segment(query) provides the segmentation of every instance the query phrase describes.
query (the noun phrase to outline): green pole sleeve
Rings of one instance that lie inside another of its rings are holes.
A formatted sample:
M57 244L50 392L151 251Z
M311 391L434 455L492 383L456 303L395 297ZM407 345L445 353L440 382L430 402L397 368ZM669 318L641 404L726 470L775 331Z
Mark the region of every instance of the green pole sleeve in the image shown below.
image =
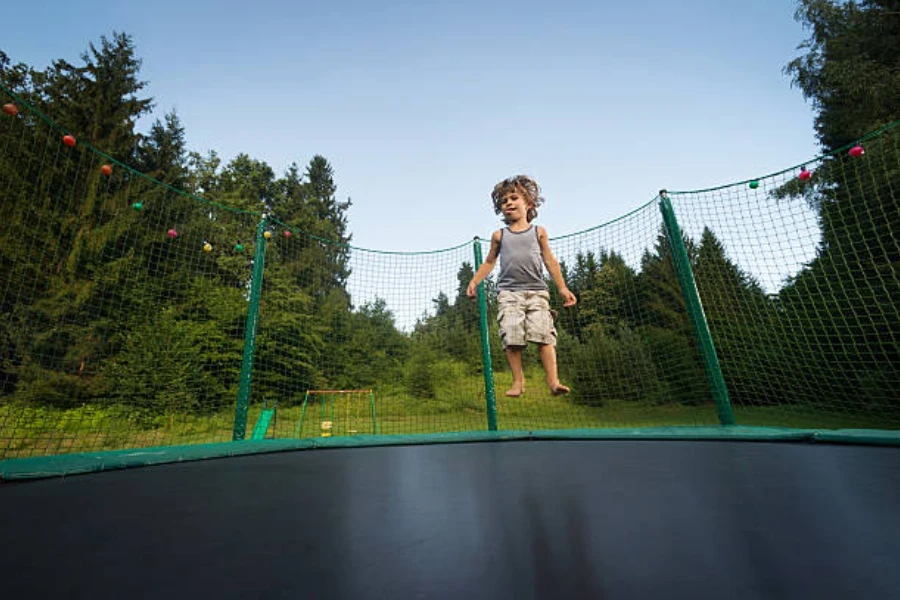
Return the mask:
M374 396L374 391L369 393L370 398L374 428L375 435L379 435L379 429L376 411Z
M233 434L233 441L243 440L245 436L253 367L261 291L263 278L266 240L264 235L267 223L267 215L264 214L258 224L256 234L254 259L251 280L251 284L241 370L235 414Z
M701 302L680 228L677 221L674 210L666 190L661 190L659 196L664 225L672 252L675 269L686 305L692 327L699 342L701 355L710 389L717 408L719 418L721 425L735 425L735 420L727 389L708 324Z
M489 431L497 431L496 403L488 331L487 308L485 286L483 281L477 287L477 298L479 313L479 323L481 342L487 417ZM480 240L476 235L473 243L475 263L475 271L479 268L483 261Z
M295 437L300 438L302 437L302 432L303 424L307 408L307 405L309 397L309 392L307 391L304 397L301 412L300 418L296 427L295 432Z

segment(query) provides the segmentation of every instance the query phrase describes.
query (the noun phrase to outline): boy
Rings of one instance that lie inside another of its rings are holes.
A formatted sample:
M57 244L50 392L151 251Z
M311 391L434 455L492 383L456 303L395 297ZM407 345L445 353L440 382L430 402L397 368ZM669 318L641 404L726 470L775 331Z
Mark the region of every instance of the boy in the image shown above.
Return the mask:
M577 300L574 294L567 288L557 260L548 245L548 235L545 228L530 224L537 215L537 208L543 201L538 184L528 176L520 175L503 180L495 186L491 194L496 214L502 214L507 227L493 233L489 253L467 287L467 296L475 298L477 286L493 269L499 256L500 262L500 276L498 282L498 295L500 335L513 376L512 386L505 394L509 397L519 397L524 391L524 374L521 354L529 341L537 343L548 386L553 395L569 393L570 389L559 382L555 351L556 333L549 305L549 291L543 277L542 263L548 270L564 301L563 307L575 306Z

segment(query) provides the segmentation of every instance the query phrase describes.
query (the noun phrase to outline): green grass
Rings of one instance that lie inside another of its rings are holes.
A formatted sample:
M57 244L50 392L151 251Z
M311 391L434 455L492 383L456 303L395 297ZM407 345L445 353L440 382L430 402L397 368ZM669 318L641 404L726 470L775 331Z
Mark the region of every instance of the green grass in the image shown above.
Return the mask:
M0 459L104 450L231 441L235 408L229 407L209 416L178 414L159 417L149 427L145 422L140 426L124 406L85 406L68 409L0 405ZM694 406L675 404L657 405L612 400L602 407L578 406L570 396L553 397L542 383L542 372L529 372L526 393L520 398L507 398L502 394L510 384L509 373L495 373L498 428L502 430L532 430L590 428L622 428L718 425L717 413L713 405ZM414 398L395 386L376 388L378 433L387 435L487 430L483 379L475 375L462 377L452 385L443 385L431 399ZM734 407L737 424L746 425L811 429L838 429L842 428L897 429L900 423L886 422L875 415L858 415L816 411L814 407L784 406L774 407ZM332 435L371 434L375 432L368 397L348 402L336 402L334 415L325 418L333 423ZM279 406L267 437L290 438L295 437L301 406ZM303 424L301 437L309 438L322 436L320 408L310 406ZM249 408L245 436L249 438L262 409L259 403Z

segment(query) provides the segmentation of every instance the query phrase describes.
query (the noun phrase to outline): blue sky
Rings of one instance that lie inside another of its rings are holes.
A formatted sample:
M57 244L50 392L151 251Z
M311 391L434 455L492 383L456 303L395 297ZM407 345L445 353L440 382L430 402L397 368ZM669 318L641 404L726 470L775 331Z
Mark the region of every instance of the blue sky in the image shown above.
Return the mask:
M184 124L190 150L216 150L226 161L242 151L282 173L292 161L304 166L314 154L322 154L334 165L339 198L353 198L349 216L354 246L382 250L429 250L454 246L479 235L486 238L498 225L488 197L494 182L515 173L531 173L542 186L547 202L538 220L555 237L598 225L650 201L659 188L698 189L753 177L795 165L819 153L812 129L813 112L782 71L807 33L793 20L794 2L762 0L751 2L632 0L628 2L409 2L159 1L152 3L34 1L0 21L0 47L15 61L43 68L58 57L77 62L90 43L115 30L132 34L156 108L140 129L174 108Z

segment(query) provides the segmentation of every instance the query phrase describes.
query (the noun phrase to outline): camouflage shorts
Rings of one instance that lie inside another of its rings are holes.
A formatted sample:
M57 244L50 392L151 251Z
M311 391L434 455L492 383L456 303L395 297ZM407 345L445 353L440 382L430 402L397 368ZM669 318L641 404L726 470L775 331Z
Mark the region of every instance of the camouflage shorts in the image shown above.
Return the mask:
M525 346L528 342L555 345L557 335L549 302L549 291L513 291L501 290L498 295L498 320L501 340L505 348L509 346Z

